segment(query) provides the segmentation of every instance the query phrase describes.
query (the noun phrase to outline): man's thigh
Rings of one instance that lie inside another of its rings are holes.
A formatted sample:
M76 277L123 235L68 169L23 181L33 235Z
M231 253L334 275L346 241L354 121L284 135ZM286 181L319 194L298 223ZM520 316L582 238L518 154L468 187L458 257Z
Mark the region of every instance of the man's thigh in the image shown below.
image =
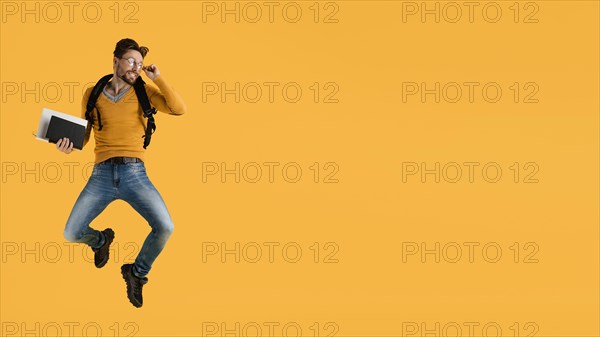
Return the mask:
M127 178L122 186L120 197L129 204L153 226L157 225L163 227L160 229L172 230L172 220L165 203L159 192L147 176L144 163L127 164L132 165L127 174Z
M78 197L70 213L65 229L65 236L72 239L77 239L76 237L82 234L82 231L87 228L92 221L115 199L115 192L112 186L111 174L106 167L97 168L96 165L86 185Z

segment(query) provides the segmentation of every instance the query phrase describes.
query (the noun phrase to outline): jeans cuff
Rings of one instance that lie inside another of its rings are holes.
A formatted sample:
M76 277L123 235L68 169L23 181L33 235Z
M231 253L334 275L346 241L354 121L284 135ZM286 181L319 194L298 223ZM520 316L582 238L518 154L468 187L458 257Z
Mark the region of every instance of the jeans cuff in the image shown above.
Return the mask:
M146 277L144 276L140 276L140 273L139 273L137 268L135 264L135 262L132 267L132 274L136 277L140 279L144 279Z
M102 232L100 230L99 235L99 245L97 247L93 247L91 248L98 249L104 245L106 241L106 238Z

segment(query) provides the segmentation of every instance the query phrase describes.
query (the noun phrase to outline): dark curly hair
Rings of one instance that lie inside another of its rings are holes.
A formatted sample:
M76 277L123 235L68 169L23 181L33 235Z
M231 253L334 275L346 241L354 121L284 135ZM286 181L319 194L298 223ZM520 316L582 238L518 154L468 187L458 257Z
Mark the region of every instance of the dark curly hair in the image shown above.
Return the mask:
M117 42L115 49L113 53L115 57L120 58L129 50L134 50L139 51L143 59L149 51L149 47L141 46L134 40L129 38L125 38Z

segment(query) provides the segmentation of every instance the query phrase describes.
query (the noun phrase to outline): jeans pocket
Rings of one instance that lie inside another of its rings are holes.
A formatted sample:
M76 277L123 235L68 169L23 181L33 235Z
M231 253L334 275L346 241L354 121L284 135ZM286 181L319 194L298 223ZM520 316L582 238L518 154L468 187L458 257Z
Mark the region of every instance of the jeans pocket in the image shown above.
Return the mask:
M100 168L99 164L97 164L93 166L93 169L91 173L91 176L97 176L99 173Z
M127 164L127 166L131 171L136 172L140 172L145 171L145 166L143 162L139 162L137 163L133 163Z
M93 170L92 171L91 176L95 176L99 175L103 172L105 172L110 169L110 164L104 163L98 163L93 166Z

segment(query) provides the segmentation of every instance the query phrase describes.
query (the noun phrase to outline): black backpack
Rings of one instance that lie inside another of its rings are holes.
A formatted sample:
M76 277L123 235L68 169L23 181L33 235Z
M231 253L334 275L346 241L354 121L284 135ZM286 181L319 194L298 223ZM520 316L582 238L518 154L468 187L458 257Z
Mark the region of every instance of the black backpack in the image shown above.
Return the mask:
M152 107L149 101L145 88L145 83L139 75L133 86L138 100L142 108L144 117L148 119L145 134L142 138L144 138L144 150L149 145L152 135L156 129L156 126L153 115L157 113L156 108ZM99 96L108 82L113 77L113 73L108 75L103 76L96 84L92 90L86 106L85 118L93 125L93 118L91 113L95 106ZM102 125L100 112L97 108L98 122L98 131L102 130Z

